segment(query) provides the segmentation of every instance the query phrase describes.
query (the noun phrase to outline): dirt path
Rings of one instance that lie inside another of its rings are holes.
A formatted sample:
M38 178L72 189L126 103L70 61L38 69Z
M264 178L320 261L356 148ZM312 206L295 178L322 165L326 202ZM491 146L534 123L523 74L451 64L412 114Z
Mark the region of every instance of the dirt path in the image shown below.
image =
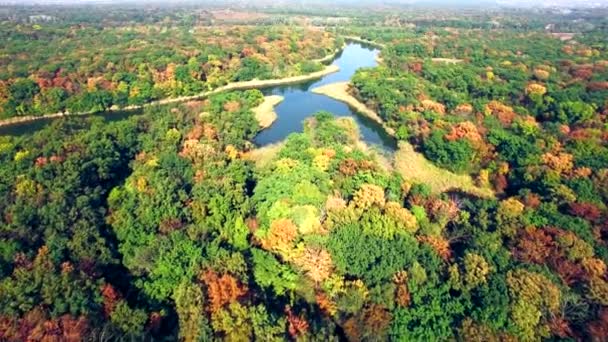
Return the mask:
M447 58L432 58L431 60L434 62L438 63L455 64L462 63L465 61L461 59Z

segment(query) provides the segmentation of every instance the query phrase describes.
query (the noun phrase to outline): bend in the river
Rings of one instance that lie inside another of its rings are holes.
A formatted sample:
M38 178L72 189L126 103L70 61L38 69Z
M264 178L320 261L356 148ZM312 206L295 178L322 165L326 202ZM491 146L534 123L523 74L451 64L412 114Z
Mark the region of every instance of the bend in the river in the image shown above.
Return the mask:
M295 85L287 85L263 89L265 95L281 95L285 99L274 108L278 117L272 126L260 132L255 139L256 144L261 146L281 141L294 132L301 132L303 128L303 121L315 113L321 111L328 111L339 117L352 117L358 124L362 139L367 143L378 147L384 150L393 151L397 148L395 139L388 134L380 124L369 118L360 114L346 104L323 95L312 93L312 89L325 85L340 82L349 81L358 68L376 66L379 50L367 47L357 43L349 43L336 58L333 63L341 69L337 72L327 75L319 80Z
M311 90L317 87L337 82L349 81L357 69L364 67L372 67L377 65L377 58L379 50L356 43L349 43L341 52L337 54L332 64L339 66L339 71L326 75L319 79L295 84L265 87L261 90L267 95L281 95L285 99L274 108L278 119L268 128L260 132L254 139L255 143L262 146L284 140L289 134L303 131L303 121L307 118L320 111L328 111L339 117L352 117L359 126L362 140L385 151L393 151L397 148L395 139L389 135L379 123L358 113L346 104L323 95L313 93ZM41 128L54 118L43 118L35 121L20 123L0 128L0 135L19 135L33 132ZM100 113L93 115L101 115L107 120L113 120L122 119L127 116L141 113L141 111L128 111L124 112Z

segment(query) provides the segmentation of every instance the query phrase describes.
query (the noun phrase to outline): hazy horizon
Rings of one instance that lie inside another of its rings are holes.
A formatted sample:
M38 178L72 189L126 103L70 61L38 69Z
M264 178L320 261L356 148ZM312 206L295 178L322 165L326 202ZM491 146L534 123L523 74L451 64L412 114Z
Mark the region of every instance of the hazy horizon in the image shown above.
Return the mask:
M433 0L429 1L421 0L388 0L379 2L370 0L337 0L330 3L317 0L283 0L275 1L265 0L255 1L247 0L243 1L233 0L178 0L169 2L169 3L157 0L130 0L126 1L112 0L6 0L0 1L0 5L67 5L100 4L110 5L157 4L167 5L182 4L198 4L223 5L255 7L268 6L303 5L312 4L325 5L329 6L336 5L366 6L373 5L384 6L388 5L401 6L407 5L422 6L447 6L451 7L466 6L488 6L495 5L505 7L566 7L570 8L585 7L603 7L608 6L608 0L594 0L590 1L584 0Z

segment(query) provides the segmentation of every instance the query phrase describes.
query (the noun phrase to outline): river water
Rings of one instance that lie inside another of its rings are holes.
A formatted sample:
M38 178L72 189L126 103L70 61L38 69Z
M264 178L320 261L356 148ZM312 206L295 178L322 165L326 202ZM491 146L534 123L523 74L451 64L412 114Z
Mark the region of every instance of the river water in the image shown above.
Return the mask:
M303 120L320 111L328 111L339 117L352 117L358 124L362 140L383 150L394 151L396 147L396 142L394 138L388 135L382 126L376 122L357 112L346 104L323 95L310 92L313 88L337 82L349 81L357 69L364 67L372 67L377 65L378 50L355 43L349 43L337 58L332 62L340 68L339 72L327 75L319 80L300 84L274 87L262 90L265 95L279 95L284 97L283 102L276 106L277 119L272 126L259 133L254 140L256 144L261 146L281 141L287 137L290 133L303 131Z
M277 119L272 126L262 131L255 137L254 141L257 145L262 146L284 140L289 134L303 131L303 121L319 111L328 111L339 117L352 117L358 124L362 140L371 145L386 151L394 151L396 147L396 141L386 133L380 124L360 114L346 104L323 95L312 93L312 89L323 85L350 80L358 68L376 66L376 61L379 51L375 49L356 43L350 43L345 48L332 62L340 68L338 72L327 75L318 80L297 84L265 88L261 89L265 95L280 95L284 97L283 102L276 106ZM36 121L0 127L0 135L21 135L31 133L40 129L54 119L43 119ZM93 114L97 116L101 116L108 121L120 120L132 115L138 115L142 113L141 109L140 111Z

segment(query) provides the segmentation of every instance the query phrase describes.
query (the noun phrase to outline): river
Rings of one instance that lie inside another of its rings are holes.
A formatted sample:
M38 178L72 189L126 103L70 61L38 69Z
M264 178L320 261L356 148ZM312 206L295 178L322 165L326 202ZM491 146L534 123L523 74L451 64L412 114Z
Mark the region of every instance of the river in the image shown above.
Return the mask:
M272 126L259 133L253 141L260 146L278 142L286 138L290 133L303 131L303 121L315 113L322 110L330 112L339 117L352 117L358 124L362 140L370 145L375 146L383 150L394 151L396 147L396 142L394 138L387 134L383 127L376 122L357 112L346 104L323 95L313 93L311 90L317 87L337 82L341 82L350 80L358 68L377 66L377 58L379 50L356 43L349 43L333 62L341 69L337 72L325 76L319 80L295 85L288 85L262 89L265 95L279 95L285 98L275 109L277 119Z
M380 124L358 113L346 104L323 95L312 93L312 89L323 85L350 80L357 69L364 67L372 67L377 65L378 50L358 43L349 43L336 57L332 63L341 68L338 72L327 75L318 80L297 84L278 86L261 89L265 95L281 95L285 99L274 108L278 118L272 126L262 131L255 137L254 141L257 145L262 146L284 140L289 134L302 131L304 120L320 110L328 111L339 117L352 117L359 126L362 140L371 145L386 151L394 151L396 147L396 141L388 135ZM59 120L55 119L46 119L0 127L0 135L21 135L31 133L40 129L53 120ZM131 115L140 115L142 110L127 112L100 113L92 115L100 116L109 121L121 120Z

